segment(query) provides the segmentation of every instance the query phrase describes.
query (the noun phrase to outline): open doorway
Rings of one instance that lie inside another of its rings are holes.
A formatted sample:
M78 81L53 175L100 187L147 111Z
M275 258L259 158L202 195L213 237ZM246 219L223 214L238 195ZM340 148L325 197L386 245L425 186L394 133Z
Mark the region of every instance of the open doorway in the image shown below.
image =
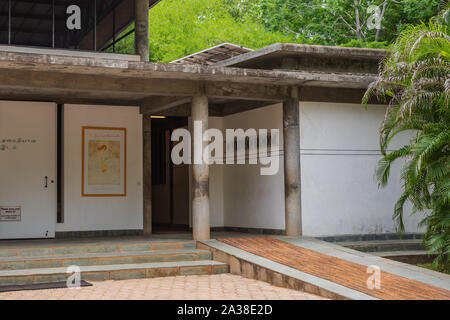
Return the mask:
M152 118L152 197L153 201L152 205L153 229L156 232L176 232L189 230L189 165L185 164L178 165L174 165L171 160L171 152L174 144L171 140L171 136L173 131L178 128L188 128L188 119L184 117L166 117L164 118Z

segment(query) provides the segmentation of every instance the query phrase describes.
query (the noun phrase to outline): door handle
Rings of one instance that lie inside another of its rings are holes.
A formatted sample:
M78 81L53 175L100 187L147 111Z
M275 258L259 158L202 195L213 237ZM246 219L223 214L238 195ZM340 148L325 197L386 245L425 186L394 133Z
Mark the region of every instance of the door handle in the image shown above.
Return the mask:
M48 188L48 176L45 176L45 186L43 187Z

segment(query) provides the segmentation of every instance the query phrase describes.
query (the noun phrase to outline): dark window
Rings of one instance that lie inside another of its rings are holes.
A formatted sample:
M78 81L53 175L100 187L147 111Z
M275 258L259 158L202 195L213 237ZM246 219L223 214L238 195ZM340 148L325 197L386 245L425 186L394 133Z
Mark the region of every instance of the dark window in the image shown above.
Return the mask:
M135 0L0 0L0 44L4 44L58 48L101 51L111 46L118 34L122 33L134 20L134 14Z
M19 0L11 1L11 45L25 45L51 47L52 45L52 0L25 1Z
M9 20L9 0L0 0L0 44L8 44L8 40Z
M55 48L62 48L86 50L95 50L94 45L94 38L95 8L93 0L55 0ZM69 23L71 28L73 28L76 22L71 16L76 17L77 12L71 11L68 15L67 11L72 5L76 5L80 10L80 29L74 29L69 29L67 25ZM96 1L102 2L101 0Z
M152 153L152 164L151 162L152 170L152 185L159 185L166 184L166 147L167 149L166 140L166 128L152 125L156 122L152 121L151 143Z

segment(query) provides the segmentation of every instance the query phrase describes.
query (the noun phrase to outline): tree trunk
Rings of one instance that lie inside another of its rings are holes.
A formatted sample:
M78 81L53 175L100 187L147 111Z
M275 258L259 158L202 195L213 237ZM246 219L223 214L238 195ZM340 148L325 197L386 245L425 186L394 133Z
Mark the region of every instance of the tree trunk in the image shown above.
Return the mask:
M384 17L385 13L389 0L385 0L383 4L383 6L380 18L380 28L377 28L375 39L375 42L377 42L379 41L379 37L381 29L381 24Z
M355 18L356 29L355 32L358 40L362 40L361 31L360 17L357 0L354 0Z

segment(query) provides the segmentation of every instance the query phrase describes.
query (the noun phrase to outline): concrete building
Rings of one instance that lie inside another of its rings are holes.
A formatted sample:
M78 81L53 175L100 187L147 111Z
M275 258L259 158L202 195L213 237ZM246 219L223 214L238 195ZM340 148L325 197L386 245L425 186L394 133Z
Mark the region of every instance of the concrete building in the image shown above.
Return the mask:
M192 229L194 240L210 239L210 229L327 237L374 237L395 233L391 215L401 187L399 179L380 191L374 178L374 169L380 154L378 143L378 128L384 116L385 106L374 100L366 109L360 104L367 85L376 79L379 61L387 54L381 50L286 44L277 44L255 51L226 44L209 49L169 64L149 63L148 9L158 1L149 0L50 1L0 0L0 239L79 237L90 235L115 235L150 234L157 231L172 232ZM170 160L171 134L175 128L193 129L193 120L221 130L232 129L281 129L280 171L273 176L261 176L259 165L175 164ZM128 55L104 52L113 49L133 21L135 26L136 55ZM409 217L406 223L407 232L418 233L416 217ZM99 172L114 171L108 178L100 178ZM101 151L110 152L103 156L97 155Z

